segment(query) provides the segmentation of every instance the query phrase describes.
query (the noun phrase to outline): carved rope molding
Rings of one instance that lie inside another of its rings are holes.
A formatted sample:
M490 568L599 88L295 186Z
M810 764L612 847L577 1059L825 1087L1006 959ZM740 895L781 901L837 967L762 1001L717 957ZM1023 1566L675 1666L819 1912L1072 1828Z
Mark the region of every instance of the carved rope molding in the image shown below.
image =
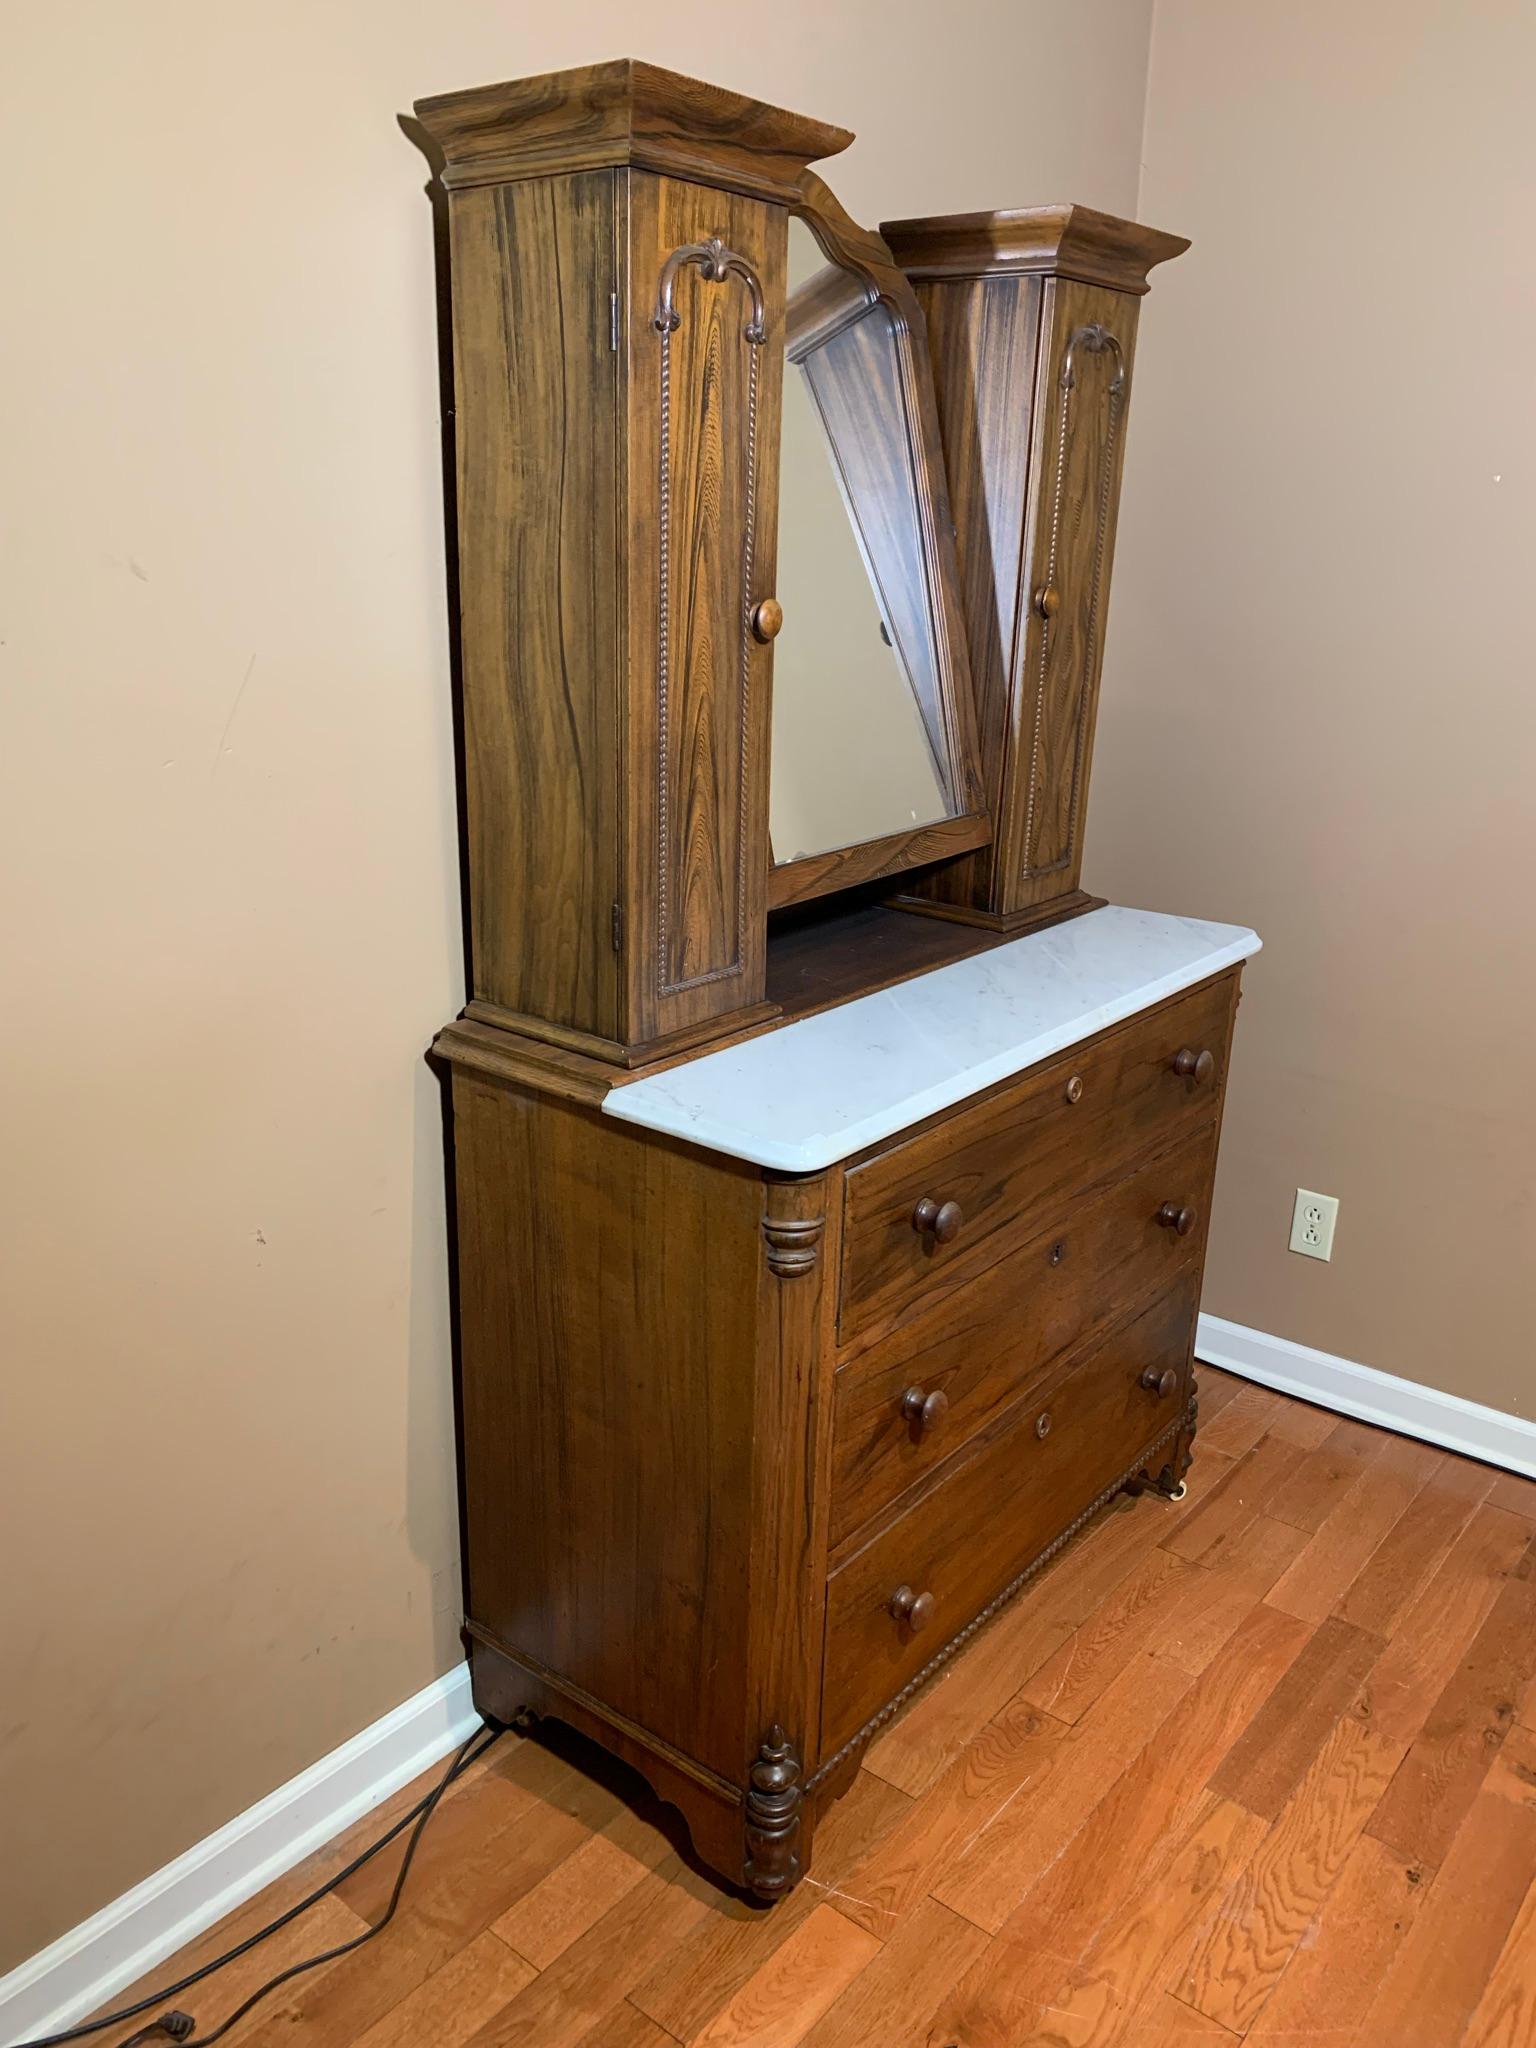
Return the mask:
M1138 1475L1151 1469L1154 1459L1186 1430L1193 1427L1195 1405L1193 1398L1179 1416L1140 1454L1135 1463L1104 1489L1060 1533L961 1630L934 1654L920 1670L830 1757L825 1759L805 1783L805 1793L812 1793L853 1754L861 1748L919 1692L933 1676L972 1640L1079 1532L1103 1508Z
M745 1838L744 1882L758 1896L772 1899L791 1889L801 1873L797 1849L804 1792L799 1754L777 1723L768 1732L751 1767L744 1806Z
M767 1257L770 1270L781 1278L786 1279L811 1272L816 1264L825 1223L824 1214L809 1218L788 1220L765 1215L761 1220L761 1228L768 1247Z
M1116 367L1106 391L1110 412L1099 484L1098 507L1086 650L1083 665L1084 686L1079 695L1072 787L1065 850L1058 859L1037 867L1032 862L1040 757L1052 627L1049 617L1042 620L1036 681L1037 695L1032 741L1024 839L1022 879L1057 872L1070 866L1079 827L1082 782L1083 732L1088 696L1086 680L1092 672L1096 643L1115 448L1123 409L1128 370L1118 337L1098 322L1075 329L1068 341L1059 375L1059 428L1045 588L1055 583L1065 474L1065 459L1071 398L1076 386L1075 355L1079 348L1090 354L1112 354Z
M674 249L662 268L653 324L660 338L659 467L660 510L658 644L658 877L656 947L656 995L666 998L740 973L746 941L746 857L749 776L751 621L756 502L756 456L759 351L766 338L765 303L761 283L748 261L717 237ZM739 780L737 860L736 959L693 976L672 980L668 964L671 846L669 695L670 691L671 469L671 337L682 322L675 303L676 280L687 267L697 267L707 282L722 284L734 275L750 293L752 314L743 332L748 345L747 472L742 572L739 684Z

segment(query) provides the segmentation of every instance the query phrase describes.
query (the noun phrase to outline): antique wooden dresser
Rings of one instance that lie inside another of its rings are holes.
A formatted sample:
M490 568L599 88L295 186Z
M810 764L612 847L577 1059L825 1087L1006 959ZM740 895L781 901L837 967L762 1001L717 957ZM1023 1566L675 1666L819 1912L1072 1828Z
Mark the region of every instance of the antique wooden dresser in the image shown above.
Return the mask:
M807 165L846 146L847 132L631 60L425 100L416 109L448 201L455 404L461 735L472 999L437 1041L453 1091L468 1639L477 1702L492 1716L558 1715L631 1762L686 1816L698 1853L727 1880L773 1899L810 1865L816 1824L875 1732L1120 1489L1177 1492L1196 1428L1192 1344L1238 982L1251 931L1103 904L1081 887L1083 834L1137 319L1150 267L1185 248L1180 239L1071 205L859 228Z

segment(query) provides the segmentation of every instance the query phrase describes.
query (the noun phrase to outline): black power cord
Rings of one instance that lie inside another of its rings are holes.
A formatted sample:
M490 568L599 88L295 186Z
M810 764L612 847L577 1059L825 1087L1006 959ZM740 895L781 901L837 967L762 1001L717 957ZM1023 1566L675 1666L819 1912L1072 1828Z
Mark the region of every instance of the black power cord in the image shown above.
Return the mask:
M485 1721L458 1749L438 1784L363 1852L313 1892L251 1936L182 1979L123 2009L65 2031L14 2044L14 2048L60 2048L120 2025L174 1997L245 1954L295 1920L366 1864L408 1827L412 1827L387 1907L380 1920L350 1941L303 1960L270 1978L209 2033L197 2035L194 2016L172 2008L120 2044L124 2048L164 2039L186 2044L186 2048L206 2048L218 2041L272 1991L296 1977L350 1953L380 1934L393 1918L420 1838L448 1787L487 1752L505 1731L500 1725Z

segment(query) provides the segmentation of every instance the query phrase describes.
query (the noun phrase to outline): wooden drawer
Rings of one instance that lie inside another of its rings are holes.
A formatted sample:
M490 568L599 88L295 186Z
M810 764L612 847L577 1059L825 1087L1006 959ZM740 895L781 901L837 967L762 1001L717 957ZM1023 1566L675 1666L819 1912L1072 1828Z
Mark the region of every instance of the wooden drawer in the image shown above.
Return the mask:
M839 1334L842 1345L870 1336L926 1299L948 1291L1040 1233L1073 1199L1122 1177L1136 1160L1213 1121L1220 1104L1237 983L1229 973L1104 1033L849 1171L845 1178L844 1242ZM961 1219L953 1237L943 1242L913 1221L919 1203L957 1205ZM1174 1059L1184 1051L1212 1056L1204 1079L1175 1072Z
M970 1437L1097 1330L1122 1320L1139 1304L1163 1293L1201 1255L1215 1162L1215 1126L1211 1125L1086 1204L1064 1204L1043 1234L841 1366L836 1379L830 1539L835 1550L881 1510L962 1450ZM1192 1212L1193 1226L1183 1235L1158 1221L1164 1204ZM920 1409L938 1395L944 1412L925 1422Z
M1050 1378L979 1437L971 1454L845 1562L829 1579L823 1706L823 1754L833 1752L1027 1567L1094 1497L1132 1468L1137 1456L1177 1419L1184 1397L1198 1298L1197 1276L1191 1271L1151 1308ZM916 1630L893 1613L892 1600L902 1588L932 1597L932 1617ZM1141 1374L1171 1368L1177 1373L1176 1389L1161 1397L1140 1385Z

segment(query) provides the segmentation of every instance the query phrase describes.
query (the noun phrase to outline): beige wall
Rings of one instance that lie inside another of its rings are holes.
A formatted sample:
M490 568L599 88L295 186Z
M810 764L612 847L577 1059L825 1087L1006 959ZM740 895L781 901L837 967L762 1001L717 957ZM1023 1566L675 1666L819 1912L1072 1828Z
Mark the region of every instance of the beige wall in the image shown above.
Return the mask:
M849 124L863 138L834 176L863 217L1073 197L1125 211L1135 202L1149 4L1122 0L788 0L762 11L679 0L643 31L618 0L548 12L471 0L279 0L259 9L159 0L131 8L64 0L8 20L0 364L6 527L0 600L0 885L4 890L3 1432L0 1436L0 1969L23 1957L409 1694L455 1660L457 1607L440 1124L422 1049L462 999L443 599L430 228L422 162L394 125L414 96L630 50ZM1514 353L1483 328L1477 359L1508 382ZM1138 455L1154 471L1158 429L1146 425Z
M1088 880L1125 900L1252 923L1265 937L1240 1019L1205 1306L1218 1314L1530 1417L1536 1328L1536 912L1536 695L1529 598L1536 541L1536 408L1533 398L1536 11L1516 0L1449 8L1436 0L1300 0L1286 7L1157 0L1141 216L1194 238L1192 252L1155 278L1140 342L1089 844ZM1335 1261L1325 1266L1287 1252L1291 1199L1298 1183L1342 1198Z

